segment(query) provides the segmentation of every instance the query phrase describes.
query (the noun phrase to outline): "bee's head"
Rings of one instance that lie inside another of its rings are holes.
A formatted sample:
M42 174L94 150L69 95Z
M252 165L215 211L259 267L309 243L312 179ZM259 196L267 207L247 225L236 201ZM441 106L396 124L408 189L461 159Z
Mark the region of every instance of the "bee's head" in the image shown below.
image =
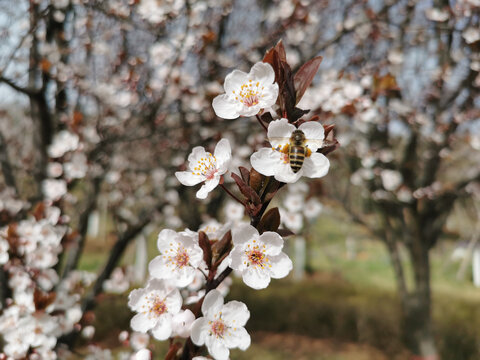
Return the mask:
M295 130L294 130L291 135L291 140L297 143L305 141L305 135L302 130L297 130L299 129Z

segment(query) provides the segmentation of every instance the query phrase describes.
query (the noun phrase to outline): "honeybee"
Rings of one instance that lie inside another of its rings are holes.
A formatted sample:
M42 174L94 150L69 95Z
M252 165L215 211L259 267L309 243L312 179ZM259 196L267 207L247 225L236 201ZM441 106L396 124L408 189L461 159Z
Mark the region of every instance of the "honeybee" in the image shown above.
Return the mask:
M296 173L300 170L304 162L305 157L311 155L311 150L305 145L306 139L305 135L302 130L297 129L293 131L289 140L288 149L288 157L290 166L293 172Z
M277 146L276 150L282 152L285 156L285 160L288 161L293 172L296 173L302 168L304 161L305 157L309 157L312 153L312 151L309 147L307 143L314 145L319 149L329 146L335 143L328 140L311 139L307 139L304 132L299 129L295 129L291 134L290 138L286 138L276 137L271 138L268 140L287 141L287 143L281 148Z

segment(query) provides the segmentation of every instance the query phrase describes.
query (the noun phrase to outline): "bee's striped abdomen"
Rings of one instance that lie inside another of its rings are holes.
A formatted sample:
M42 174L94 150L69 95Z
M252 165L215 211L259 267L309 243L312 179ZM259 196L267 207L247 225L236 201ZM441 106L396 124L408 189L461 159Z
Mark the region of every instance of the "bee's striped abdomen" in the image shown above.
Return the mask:
M290 145L289 154L289 158L290 166L293 172L296 173L300 170L303 164L305 156L305 148L304 146Z

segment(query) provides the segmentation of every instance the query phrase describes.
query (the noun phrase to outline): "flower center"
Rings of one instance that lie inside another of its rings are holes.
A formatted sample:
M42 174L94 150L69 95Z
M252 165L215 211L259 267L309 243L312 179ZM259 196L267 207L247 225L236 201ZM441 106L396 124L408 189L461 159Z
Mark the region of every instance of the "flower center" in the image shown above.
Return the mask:
M260 86L260 82L256 82L255 85L252 80L250 80L241 86L238 95L233 90L232 93L235 94L235 99L243 103L245 106L250 107L254 106L258 104L260 99L264 95L260 95L261 91L265 88Z
M161 315L167 311L167 307L164 301L161 301L161 300L157 298L152 308L152 312L154 312L157 316Z
M194 166L194 171L192 171L193 174L198 175L203 175L209 180L213 179L214 176L218 170L217 171L216 162L216 157L210 153L207 153L207 157L199 159L195 167Z
M247 247L246 253L248 260L248 266L254 266L262 268L263 268L268 265L267 264L269 260L267 256L266 258L265 251L265 246L264 244L261 248L257 245L251 246L250 243Z
M227 331L227 327L226 327L224 322L220 319L219 319L212 322L213 321L210 321L211 331L210 329L211 334L215 335L217 337L223 338L226 331Z
M158 317L168 311L167 306L164 299L162 299L157 295L151 295L149 299L147 301L147 306L149 315L154 317Z
M181 251L178 251L175 258L175 262L178 267L183 267L187 265L188 265L189 260L189 256L185 248L182 247Z
M172 242L170 245L170 249L165 251L165 255L163 256L166 261L167 264L170 264L177 268L182 268L188 265L189 261L189 255L186 248L180 244L176 250L175 246ZM171 255L169 254L174 253Z

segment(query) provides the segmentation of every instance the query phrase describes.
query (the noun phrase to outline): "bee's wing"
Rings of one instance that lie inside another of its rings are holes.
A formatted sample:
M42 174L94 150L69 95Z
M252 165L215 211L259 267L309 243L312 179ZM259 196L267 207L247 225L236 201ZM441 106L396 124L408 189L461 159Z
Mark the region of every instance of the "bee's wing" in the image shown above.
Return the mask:
M318 148L321 148L323 146L324 142L324 140L316 139L307 139L306 141L306 145L311 147L314 146Z
M280 147L284 145L289 143L290 139L289 137L269 137L268 139L272 147L275 148Z

